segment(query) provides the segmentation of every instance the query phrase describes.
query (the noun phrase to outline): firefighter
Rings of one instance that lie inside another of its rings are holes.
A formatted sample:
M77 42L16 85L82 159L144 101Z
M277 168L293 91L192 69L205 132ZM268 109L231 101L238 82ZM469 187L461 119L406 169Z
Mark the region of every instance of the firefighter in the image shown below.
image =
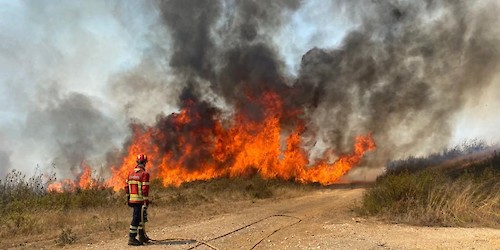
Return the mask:
M144 231L142 226L142 222L144 219L141 214L141 209L144 209L144 213L146 213L147 206L149 205L149 201L148 197L149 193L149 183L150 175L145 169L146 164L148 161L147 156L143 154L138 154L136 162L137 164L135 168L130 171L126 182L125 191L127 195L128 205L133 208L132 220L130 226L128 245L137 246L150 242ZM139 239L135 238L139 235Z

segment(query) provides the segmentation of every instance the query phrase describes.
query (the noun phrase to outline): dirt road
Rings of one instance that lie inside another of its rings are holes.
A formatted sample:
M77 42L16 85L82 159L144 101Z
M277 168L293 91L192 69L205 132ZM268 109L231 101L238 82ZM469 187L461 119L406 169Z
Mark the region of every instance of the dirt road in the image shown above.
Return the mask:
M232 204L224 213L212 216L209 212L204 213L205 208L201 208L199 213L191 213L188 218L176 216L172 219L150 224L149 237L156 239L171 239L157 242L157 244L144 246L138 249L187 249L198 246L194 249L212 249L206 245L198 245L194 240L203 241L217 249L250 249L255 246L255 249L500 249L500 230L483 228L435 228L388 224L378 220L357 218L351 210L356 201L360 199L364 190L360 188L347 189L329 189L317 191L301 197L276 200L269 200ZM126 246L127 235L122 238L85 245L67 246L71 248L90 249L114 249L135 248ZM238 229L240 230L220 238L216 238Z

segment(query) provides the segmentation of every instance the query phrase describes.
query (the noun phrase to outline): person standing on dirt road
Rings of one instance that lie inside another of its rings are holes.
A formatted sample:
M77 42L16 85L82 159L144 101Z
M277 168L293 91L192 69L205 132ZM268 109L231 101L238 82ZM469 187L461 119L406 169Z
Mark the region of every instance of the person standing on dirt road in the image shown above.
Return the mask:
M150 175L145 169L146 164L148 161L147 156L143 154L138 154L136 162L137 164L135 168L130 171L126 182L125 191L127 195L128 205L133 208L132 220L130 226L128 245L137 246L149 242L149 239L144 232L142 222L144 219L140 210L144 209L144 213L146 213L147 206L149 205L149 183ZM139 239L136 238L139 233Z

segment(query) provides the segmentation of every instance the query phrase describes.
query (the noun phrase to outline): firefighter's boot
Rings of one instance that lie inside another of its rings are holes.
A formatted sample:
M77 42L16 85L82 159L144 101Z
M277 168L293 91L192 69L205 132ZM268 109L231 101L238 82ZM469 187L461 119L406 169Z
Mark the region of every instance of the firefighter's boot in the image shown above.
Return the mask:
M146 235L144 230L143 229L139 229L138 234L139 232L139 241L142 243L148 243L150 242L150 238Z
M143 245L143 243L135 238L136 237L129 237L128 244L128 245L133 246L138 246Z

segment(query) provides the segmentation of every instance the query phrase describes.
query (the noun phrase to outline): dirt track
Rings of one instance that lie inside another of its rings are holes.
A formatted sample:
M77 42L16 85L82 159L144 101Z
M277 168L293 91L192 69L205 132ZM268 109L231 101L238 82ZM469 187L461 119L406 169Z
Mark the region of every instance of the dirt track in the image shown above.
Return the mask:
M500 249L500 230L481 228L431 228L389 224L373 219L357 219L351 209L356 201L360 199L364 190L360 188L354 189L347 188L316 191L310 194L297 198L240 203L232 205L225 213L213 216L203 207L199 213L192 213L186 218L176 216L175 219L152 222L148 233L151 238L158 239L175 239L157 242L157 244L144 246L138 249L189 249L197 244L183 239L195 239L199 241L205 241L210 245L218 249L249 249L262 240L254 249L430 249ZM134 248L126 246L127 236L121 238L87 245L68 246L68 248L83 248L115 249ZM221 238L214 240L209 240L260 220L262 221ZM194 249L211 249L205 245L200 245ZM156 211L151 215L158 214L164 211ZM285 215L294 217L273 216L271 215Z

